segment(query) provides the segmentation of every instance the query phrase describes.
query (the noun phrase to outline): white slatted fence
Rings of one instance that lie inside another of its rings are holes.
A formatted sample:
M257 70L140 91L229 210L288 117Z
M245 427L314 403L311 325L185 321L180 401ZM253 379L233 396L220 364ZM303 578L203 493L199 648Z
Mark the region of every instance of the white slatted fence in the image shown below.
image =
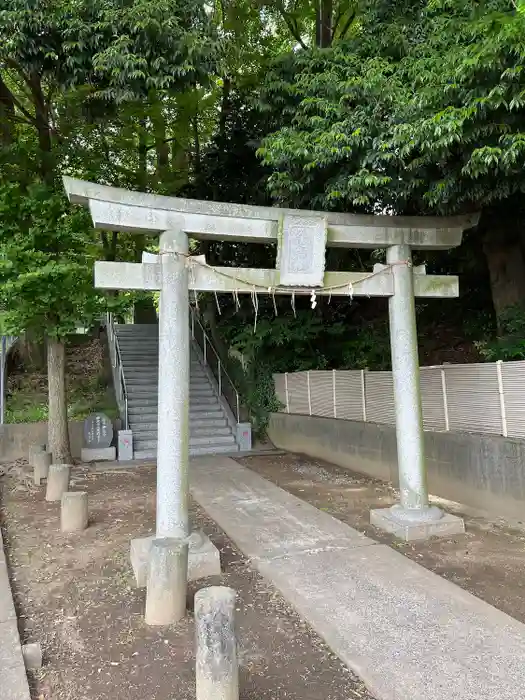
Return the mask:
M420 377L424 427L428 430L494 434L525 439L525 361L436 366L421 368ZM283 412L388 424L395 424L395 415L392 372L374 372L355 370L330 370L291 373L275 375L276 394L283 405Z

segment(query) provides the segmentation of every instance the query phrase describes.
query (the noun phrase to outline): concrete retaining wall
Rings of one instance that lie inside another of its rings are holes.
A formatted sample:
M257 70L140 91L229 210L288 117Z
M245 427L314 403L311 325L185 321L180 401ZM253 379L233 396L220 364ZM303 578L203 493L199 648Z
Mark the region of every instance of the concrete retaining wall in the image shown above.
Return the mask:
M500 515L521 519L525 517L525 440L511 439L495 436L454 433L425 432L425 437L429 490L432 494ZM397 483L397 454L395 428L387 425L357 422L292 414L276 413L271 415L268 436L277 447L323 460L380 479Z
M0 426L0 461L9 461L20 458L27 458L29 445L35 443L47 444L48 430L47 422L37 422L35 423L29 423L7 424ZM80 458L83 441L83 421L69 421L69 427L72 455L75 458Z

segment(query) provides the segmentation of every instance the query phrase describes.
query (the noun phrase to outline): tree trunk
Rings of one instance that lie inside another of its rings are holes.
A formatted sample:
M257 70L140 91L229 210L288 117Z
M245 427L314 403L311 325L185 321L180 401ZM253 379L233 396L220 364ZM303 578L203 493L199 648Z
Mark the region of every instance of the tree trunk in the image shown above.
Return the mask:
M332 26L333 4L333 0L318 0L316 30L316 45L320 48L326 48L330 47L332 39Z
M224 140L226 137L226 130L227 120L230 109L230 96L232 84L230 77L224 77L223 81L221 103L218 132L222 147Z
M146 191L148 186L147 159L147 125L145 119L139 119L138 142L138 167L136 175L137 186L140 191Z
M168 181L170 177L170 161L169 163L170 151L169 144L166 139L166 125L162 113L156 117L155 128L156 171L158 185L165 188L169 185Z
M136 324L158 324L158 319L156 309L154 303L153 297L152 296L135 301L134 305L134 318L133 322Z
M11 145L13 138L14 126L13 119L15 115L15 108L13 98L10 91L0 75L0 146Z
M199 129L198 110L192 120L193 133L194 147L194 173L196 176L200 174L201 168L201 157L200 140Z
M40 340L35 340L30 331L20 336L18 344L18 352L25 371L33 371L44 372L46 365L46 357L45 344Z
M47 347L48 377L48 402L49 406L48 417L48 449L52 454L54 463L72 463L68 426L65 374L65 345L63 341L48 337Z
M30 77L30 81L31 90L35 112L36 128L38 135L39 146L41 162L40 167L42 177L45 183L51 186L53 183L53 174L54 164L52 152L52 142L49 109L44 96L40 76L36 73L32 73Z
M498 328L501 332L501 323L504 312L510 307L518 305L525 307L525 239L523 233L523 221L525 212L519 212L519 204L515 207L511 207L509 202L506 209L500 206L485 210L480 223L480 227L483 238L483 249L488 265L493 306L495 311Z
M502 315L506 308L517 305L525 306L525 263L520 243L506 244L492 244L484 243L484 249L487 259L490 277L493 304L499 328Z

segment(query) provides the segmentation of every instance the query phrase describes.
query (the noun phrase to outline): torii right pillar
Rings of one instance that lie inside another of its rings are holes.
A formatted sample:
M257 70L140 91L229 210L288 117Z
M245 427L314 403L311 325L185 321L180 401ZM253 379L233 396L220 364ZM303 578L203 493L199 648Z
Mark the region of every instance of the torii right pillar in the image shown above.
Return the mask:
M421 394L415 307L413 269L410 245L400 244L387 248L387 265L391 266L394 283L394 294L389 299L389 319L396 422L396 431L400 503L388 508L371 510L370 523L407 541L463 533L465 529L463 519L447 513L429 503L426 472Z

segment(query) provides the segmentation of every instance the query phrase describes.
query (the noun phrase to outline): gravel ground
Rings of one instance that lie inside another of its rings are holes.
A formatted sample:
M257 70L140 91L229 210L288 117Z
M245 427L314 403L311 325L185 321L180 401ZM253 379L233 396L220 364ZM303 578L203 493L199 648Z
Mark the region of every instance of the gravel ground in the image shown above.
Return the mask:
M272 587L257 574L210 519L193 503L192 522L204 529L221 551L224 574L192 585L188 595L189 614L180 624L160 629L147 627L143 620L144 592L134 589L128 560L129 538L151 533L154 523L154 469L145 467L131 471L92 472L79 467L73 472L72 488L89 491L90 525L87 531L68 536L59 532L59 505L45 502L43 489L32 486L26 462L9 465L0 481L2 496L2 522L23 641L40 641L44 650L45 666L30 678L34 700L194 700L194 628L191 610L194 590L208 584L230 585L238 591L238 629L241 687L241 700L372 700L362 683L340 662Z

